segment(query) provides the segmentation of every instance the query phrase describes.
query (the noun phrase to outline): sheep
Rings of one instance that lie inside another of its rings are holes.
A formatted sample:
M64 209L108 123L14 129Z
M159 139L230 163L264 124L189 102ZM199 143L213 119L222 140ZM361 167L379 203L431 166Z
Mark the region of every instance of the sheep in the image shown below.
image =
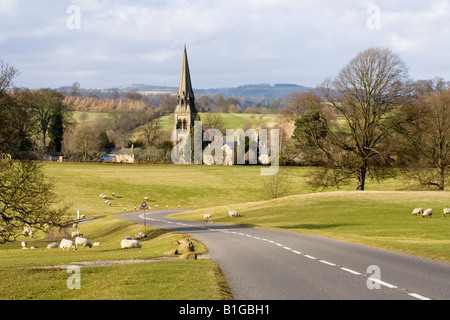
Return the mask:
M85 219L86 217L83 213L80 218L81 219Z
M93 245L94 247L101 246L101 243L99 242L94 242Z
M100 196L101 199L105 199L108 197L106 195L102 194Z
M78 225L79 224L75 223L71 226L75 229L77 229Z
M449 215L450 215L450 208L444 208L443 210L444 216Z
M212 222L212 214L206 214L205 213L203 222Z
M142 232L138 232L135 234L135 238L138 240L140 240L148 236Z
M134 240L124 239L121 242L121 248L124 249L140 248L142 247L138 240Z
M76 232L72 232L71 236L73 237L71 238L81 237L84 235L80 232L78 231Z
M125 235L125 240L132 240L132 237L128 235L126 237Z
M25 227L23 231L23 235L25 236L29 236L31 232L31 230L27 227Z
M421 216L423 214L424 210L423 208L415 208L412 213L413 217L415 215L419 216L419 215Z
M47 245L47 249L53 249L58 248L58 244L55 242L53 243L51 243Z
M236 217L240 217L239 213L238 212L234 210L231 210L227 213L229 213L229 215L231 218Z
M24 242L21 242L22 249L28 249L27 246L27 242L23 241Z
M71 250L77 250L77 248L74 242L70 240L63 238L61 241L60 245L59 247L63 249L64 252L66 250L64 249Z
M110 200L106 200L105 203L105 205L110 206L111 206L111 204Z
M92 245L88 239L80 237L77 237L75 240L75 245L82 248L84 247L88 247L92 248Z
M422 215L422 217L431 217L433 213L433 211L430 207L429 209L425 210Z
M117 195L114 193L110 194L114 197Z

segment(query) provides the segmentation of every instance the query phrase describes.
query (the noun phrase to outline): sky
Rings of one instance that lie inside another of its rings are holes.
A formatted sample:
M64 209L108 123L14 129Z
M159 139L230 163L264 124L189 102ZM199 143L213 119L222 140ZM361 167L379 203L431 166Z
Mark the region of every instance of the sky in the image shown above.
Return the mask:
M129 85L134 83L177 87L179 83L184 46L187 46L191 75L194 89L221 88L263 83L273 84L288 83L312 87L320 86L326 79L333 79L345 65L360 52L372 47L386 47L399 55L409 68L411 80L442 78L450 81L450 0L400 0L396 1L378 0L370 1L338 0L166 0L0 0L0 59L22 72L14 82L15 86L33 89L69 86L76 81L84 88L101 89Z

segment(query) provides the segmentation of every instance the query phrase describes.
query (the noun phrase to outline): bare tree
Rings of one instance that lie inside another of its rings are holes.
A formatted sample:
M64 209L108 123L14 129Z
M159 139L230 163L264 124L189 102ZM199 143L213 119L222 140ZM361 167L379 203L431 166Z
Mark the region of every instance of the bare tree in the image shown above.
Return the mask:
M396 111L402 103L404 99L405 88L408 81L407 68L401 59L389 49L377 48L371 48L360 53L345 66L333 81L329 80L325 82L325 89L323 93L325 100L319 110L312 108L317 114L308 113L315 123L316 129L320 129L320 139L314 139L310 141L323 156L324 169L315 181L327 185L335 185L348 180L351 176L356 177L356 190L364 190L367 174L377 179L382 179L386 177L391 151L390 138L399 122L396 116Z
M70 205L60 205L54 192L54 186L44 175L41 165L35 162L29 161L0 161L0 244L7 242L14 241L22 232L26 226L32 230L45 230L51 226L63 226L66 222L64 218Z
M427 93L420 92L425 94L404 107L402 110L410 121L404 124L402 128L403 137L406 137L405 146L402 156L407 159L408 169L411 176L418 180L422 186L427 186L436 187L440 190L445 190L447 172L450 165L450 89L445 89L440 86L433 86L431 91Z
M20 74L19 70L12 66L4 62L0 59L0 91L6 90L7 89L13 85L13 79L19 76Z

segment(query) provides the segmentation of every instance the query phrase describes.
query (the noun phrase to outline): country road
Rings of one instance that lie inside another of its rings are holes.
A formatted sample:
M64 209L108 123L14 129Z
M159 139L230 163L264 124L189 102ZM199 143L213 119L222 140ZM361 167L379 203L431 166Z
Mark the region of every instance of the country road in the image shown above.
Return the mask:
M219 225L169 219L167 215L180 211L168 210L152 210L145 213L145 223L152 226L186 234L202 242L208 249L210 257L220 266L229 283L230 288L236 300L450 300L450 264L387 251L366 246L296 233L234 226ZM118 215L119 218L144 224L144 212L134 212Z

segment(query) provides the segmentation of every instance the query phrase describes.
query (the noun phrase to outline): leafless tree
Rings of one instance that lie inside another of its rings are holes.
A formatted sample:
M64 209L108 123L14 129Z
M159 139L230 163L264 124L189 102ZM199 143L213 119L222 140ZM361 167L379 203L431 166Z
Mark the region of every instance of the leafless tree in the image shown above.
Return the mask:
M367 176L379 179L385 178L391 153L390 138L399 122L396 116L396 111L404 100L406 84L408 83L407 68L399 56L388 49L380 48L371 48L360 53L345 66L334 80L327 80L323 86L327 89L323 90L324 103L317 109L317 101L312 103L313 107L308 115L313 121L316 130L320 128L320 134L311 133L310 138L318 138L310 141L323 156L324 169L315 181L320 184L327 185L335 185L347 180L352 176L356 178L356 190L364 190Z

